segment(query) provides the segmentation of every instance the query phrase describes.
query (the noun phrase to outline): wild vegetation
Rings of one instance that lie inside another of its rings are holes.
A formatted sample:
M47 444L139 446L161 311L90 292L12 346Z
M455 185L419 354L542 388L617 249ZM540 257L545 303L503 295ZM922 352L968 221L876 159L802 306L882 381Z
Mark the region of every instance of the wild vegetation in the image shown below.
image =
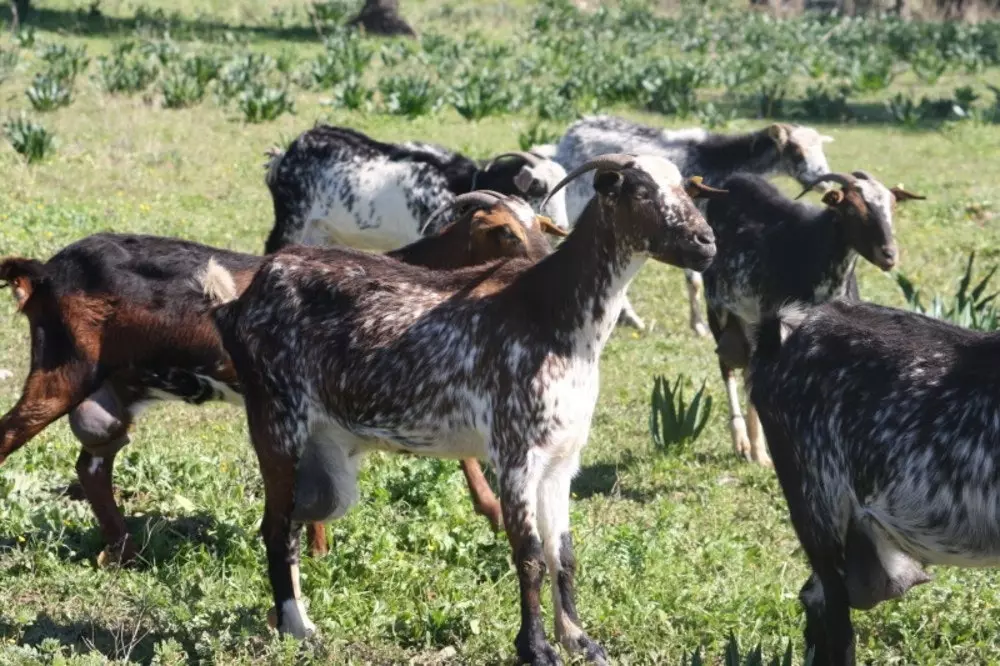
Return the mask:
M815 125L837 139L826 150L834 169L867 169L889 185L901 181L930 199L897 212L901 268L927 310L941 293L941 309L995 322L988 268L1000 262L995 157L999 150L1000 23L948 24L807 16L783 21L722 3L692 3L665 15L652 3L628 2L586 13L565 2L407 0L401 6L420 39L378 40L340 29L356 3L302 4L276 0L129 3L111 0L85 7L66 0L42 0L26 17L20 33L0 37L0 253L44 257L86 234L108 229L173 235L245 251L260 251L272 221L261 165L266 147L287 142L318 119L355 127L381 139L434 141L480 157L551 141L580 113L613 112L655 125L745 131L776 118ZM167 405L147 415L115 467L122 505L143 549L143 565L126 571L95 566L102 544L89 509L69 491L77 449L65 423L47 430L0 468L0 663L377 663L507 663L513 655L517 587L506 544L472 511L456 464L375 455L362 474L362 502L331 527L331 555L303 561L303 585L322 635L304 647L278 640L264 622L270 599L258 530L263 492L240 409ZM602 393L573 503L583 623L621 664L770 663L802 662L798 594L806 569L773 473L735 460L727 433L721 388L710 344L688 333L683 279L677 270L648 265L629 294L651 325L649 332L616 331L602 361ZM905 600L858 616L860 658L871 663L1000 664L995 634L1000 597L994 571L942 570ZM0 385L0 409L14 404L28 361L28 333L10 298L0 302L0 368L14 374ZM707 418L703 430L667 429L685 444L658 446L650 430L655 376L661 376L661 415L676 385L679 412L692 415L694 390L705 385L693 424ZM898 282L861 265L861 294L874 301L907 306Z

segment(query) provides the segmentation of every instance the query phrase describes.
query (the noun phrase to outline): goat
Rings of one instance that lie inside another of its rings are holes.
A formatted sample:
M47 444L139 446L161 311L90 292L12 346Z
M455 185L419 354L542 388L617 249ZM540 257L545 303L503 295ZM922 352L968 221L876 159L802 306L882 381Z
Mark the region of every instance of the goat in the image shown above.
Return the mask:
M234 284L244 288L263 259L180 240L137 235L97 234L67 246L44 264L30 259L9 258L0 263L0 282L11 285L17 306L29 319L32 338L30 370L20 400L0 421L0 463L56 419L68 413L71 429L83 447L75 467L84 494L91 506L108 547L101 555L101 561L131 562L136 553L113 493L112 471L117 452L129 442L127 431L141 409L153 401L173 399L195 404L219 399L242 405L241 389L200 295L190 290L191 273L212 258L233 274ZM486 192L474 192L451 202L465 211L437 236L428 237L391 254L397 260L427 267L454 268L504 257L524 257L531 263L551 252L542 231L553 226L544 219L540 225L525 202ZM475 460L462 462L476 508L498 529L502 523L500 508ZM313 554L325 553L326 541L322 524L309 529Z
M719 256L704 273L709 324L717 345L719 363L729 402L731 435L736 452L749 460L770 464L753 403L748 403L746 420L741 413L735 370L746 367L753 326L790 299L815 304L841 296L858 297L854 272L858 254L884 271L895 266L898 254L893 234L893 209L896 201L925 198L898 188L888 189L864 171L849 174L832 173L818 176L813 183L808 183L799 198L820 182L838 182L843 189L829 191L823 196L824 209L788 200L775 186L758 176L739 174L724 181L729 197L709 202L706 217L719 241Z
M264 248L269 254L289 244L322 245L337 243L363 249L390 251L438 230L433 224L428 224L430 213L460 194L481 188L524 197L540 214L547 215L558 227L567 228L564 193L552 198L544 207L540 203L566 173L558 164L526 152L503 153L484 165L436 145L419 143L385 144L352 129L320 125L299 135L284 152L271 152L265 179L273 199L275 223Z
M263 264L242 296L216 310L215 320L245 390L250 436L259 459L266 493L262 530L279 631L301 638L313 630L300 597L296 548L300 523L340 517L357 501L357 471L364 454L372 450L403 451L437 457L489 457L498 472L503 515L520 582L522 624L515 643L520 660L534 664L560 663L541 626L539 594L546 565L552 577L556 635L568 651L581 652L592 663L606 664L605 651L581 629L574 602L574 560L568 514L570 481L577 471L597 399L599 355L616 322L625 288L648 257L673 265L704 269L715 253L713 236L691 199L675 166L660 158L606 155L579 166L558 183L550 197L579 175L595 169L595 197L568 238L551 255L534 265L516 258L453 272L431 272L386 258L339 248L295 248L277 253ZM692 194L719 194L713 189L691 182Z
M870 609L882 601L901 597L910 587L930 581L922 565L933 564L975 567L1000 565L1000 523L997 519L1000 422L1000 374L991 358L1000 361L1000 334L975 332L921 315L867 303L835 301L814 308L793 303L760 323L749 372L752 401L757 405L792 522L812 570L799 596L806 615L805 639L817 666L853 666L855 659L850 609Z
M583 119L571 126L555 147L554 160L568 169L606 152L659 155L673 162L685 177L700 176L706 185L720 188L727 178L738 171L764 175L785 174L805 185L830 170L822 145L834 140L808 127L778 123L751 133L736 135L710 133L702 129L663 130L612 116L597 116ZM701 275L685 269L690 313L690 326L697 336L708 334L702 313L701 296L703 285ZM566 210L571 225L593 194L593 188L586 181L576 181L567 188ZM627 300L622 320L640 329L644 328L644 323ZM532 150L552 155L551 146L540 146Z

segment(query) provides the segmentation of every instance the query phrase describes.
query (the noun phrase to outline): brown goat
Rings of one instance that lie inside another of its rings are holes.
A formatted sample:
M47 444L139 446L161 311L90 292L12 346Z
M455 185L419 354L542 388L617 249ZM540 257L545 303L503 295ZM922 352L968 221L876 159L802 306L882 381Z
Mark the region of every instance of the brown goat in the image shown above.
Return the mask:
M96 234L69 245L45 262L13 257L0 262L0 284L10 285L18 308L28 318L32 336L30 369L19 401L0 421L0 463L58 418L69 414L71 429L83 447L76 465L77 476L108 546L98 560L131 561L137 553L113 494L112 474L116 453L129 442L128 430L141 408L153 401L172 399L196 404L219 399L242 405L241 389L199 292L191 288L191 274L211 259L232 273L236 289L243 290L264 258L219 249L181 240L139 235ZM428 267L453 268L477 263L490 258L525 257L536 261L551 251L542 231L562 233L520 201L481 193L458 200L458 206L474 205L440 233L390 253L399 260ZM502 525L499 506L475 460L462 462L476 508L498 528ZM309 530L312 553L325 553L326 541L322 523Z

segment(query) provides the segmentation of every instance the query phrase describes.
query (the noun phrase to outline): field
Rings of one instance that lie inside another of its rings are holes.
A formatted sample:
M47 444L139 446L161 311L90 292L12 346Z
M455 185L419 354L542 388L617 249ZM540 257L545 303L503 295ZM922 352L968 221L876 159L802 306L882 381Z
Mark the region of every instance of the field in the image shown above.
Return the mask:
M425 37L423 46L340 37L335 28L337 3L311 21L303 5L284 0L101 2L92 9L64 0L39 0L34 33L0 37L0 122L25 114L55 134L55 148L34 164L0 140L0 253L44 258L82 236L105 229L173 235L243 251L259 252L273 219L261 167L265 148L285 143L319 119L352 126L384 140L421 139L483 157L561 132L580 112L608 111L669 128L709 123L733 132L761 127L757 112L800 118L836 138L826 152L836 170L863 169L929 198L899 207L896 222L903 271L928 294L953 292L969 251L977 251L979 273L1000 260L995 178L1000 135L989 83L1000 81L999 25L946 28L890 23L774 21L717 7L695 10L717 22L684 42L685 15L657 24L639 2L595 20L553 3L542 9L519 0L458 3L403 0L403 13ZM321 560L303 558L303 587L321 636L304 646L278 639L263 620L271 602L258 530L263 493L241 410L224 406L195 407L158 405L141 419L116 466L120 502L143 548L141 566L124 570L95 566L103 545L88 507L66 495L78 449L64 421L51 427L0 467L0 664L193 663L510 664L517 625L517 583L506 542L473 513L457 463L372 455L362 475L362 502L331 528L331 553ZM682 273L660 265L646 266L629 293L650 331L617 330L602 357L602 391L582 471L573 485L572 519L580 563L578 602L584 624L618 664L682 664L700 647L707 663L721 663L728 636L777 656L791 641L800 664L802 620L796 596L807 571L772 471L741 463L730 450L723 395L710 343L688 333ZM861 661L878 664L999 664L1000 588L994 571L936 569L934 582L870 613L855 613ZM656 451L649 435L649 398L654 376L684 374L716 399L707 430L692 445ZM0 406L13 405L28 365L28 330L9 298L0 302L0 365L14 374L0 385ZM24 93L42 72L73 90L71 104L40 112ZM905 304L894 279L861 262L861 293L877 303ZM471 100L423 94L413 73L434 88L461 78ZM133 93L108 91L109 81L135 76L151 60L159 65ZM556 40L551 34L574 21L605 37ZM190 55L210 54L223 68L201 82ZM356 72L328 71L358 49L374 53ZM753 32L769 40L800 39L802 52L760 47ZM280 112L280 91L295 99L295 111L266 121L264 107ZM74 77L73 55L45 51L56 43L87 52ZM583 73L572 86L560 79L576 58ZM269 55L271 64L235 63L247 52ZM777 91L774 76L784 66L795 85ZM724 49L711 34L725 24L732 32ZM762 74L744 63L752 52L767 65ZM879 79L878 56L887 60L890 74ZM842 63L816 71L837 52ZM324 48L315 26L336 42Z

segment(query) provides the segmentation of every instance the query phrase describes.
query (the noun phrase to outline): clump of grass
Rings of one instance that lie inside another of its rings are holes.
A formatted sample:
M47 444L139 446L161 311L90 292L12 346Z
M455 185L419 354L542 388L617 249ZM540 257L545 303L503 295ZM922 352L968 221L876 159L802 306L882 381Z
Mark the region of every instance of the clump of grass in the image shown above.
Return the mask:
M371 108L374 91L366 87L358 76L352 75L347 79L334 87L330 106L354 110L367 109Z
M19 56L17 51L8 51L0 48L0 83L7 79L13 72L19 61Z
M48 63L50 72L65 81L72 82L77 75L85 71L90 62L85 44L75 48L71 48L64 44L49 44L40 49L39 55L44 62Z
M294 102L287 89L281 89L271 88L259 83L253 83L240 97L239 107L243 114L246 121L252 123L257 123L274 120L285 113L294 113Z
M533 147L538 145L555 143L561 136L560 132L549 129L543 124L539 122L535 122L526 131L519 134L518 139L520 150L527 151Z
M1000 266L993 266L979 282L972 286L975 251L969 254L965 269L959 281L958 287L951 299L945 299L936 294L932 299L929 306L924 305L921 291L903 273L897 273L895 278L911 310L975 330L991 332L1000 329L1000 310L996 306L995 301L1000 292L995 292L985 295L990 282Z
M649 422L651 435L655 446L662 452L669 450L672 446L689 444L699 437L707 424L712 410L712 397L705 392L706 386L704 381L689 404L686 400L684 392L687 379L682 373L676 379L672 386L664 376L655 377L651 398Z
M276 61L267 54L251 53L245 53L232 59L221 68L217 82L217 93L220 101L227 102L239 96L264 80L276 67Z
M29 119L23 115L10 119L2 125L4 133L15 150L25 158L29 164L41 161L51 154L54 146L54 135L41 125Z
M34 109L41 112L51 111L60 107L69 105L72 99L72 89L65 81L49 72L36 74L31 85L25 93Z

